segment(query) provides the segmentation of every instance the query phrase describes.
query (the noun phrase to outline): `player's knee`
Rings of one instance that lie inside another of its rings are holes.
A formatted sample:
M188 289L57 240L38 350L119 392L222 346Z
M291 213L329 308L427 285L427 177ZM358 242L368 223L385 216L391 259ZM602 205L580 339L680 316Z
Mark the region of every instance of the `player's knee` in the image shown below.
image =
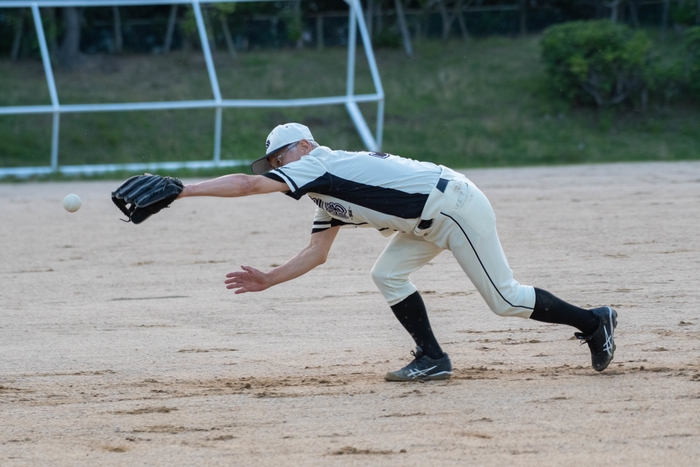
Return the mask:
M530 286L523 286L513 281L510 287L502 286L500 289L490 288L481 291L482 296L490 308L496 315L504 317L514 317L529 318L533 309L535 300L534 295L534 288Z
M503 305L490 305L490 309L498 316L505 317L517 316L524 310L505 304Z
M371 270L371 276L374 282L380 289L391 281L391 276L390 271L380 266L375 264L375 266Z
M529 318L532 312L531 308L523 306L515 305L513 303L505 301L503 298L499 297L498 299L491 300L487 300L487 303L492 312L501 317L512 317Z
M371 276L378 289L390 305L392 305L401 301L416 291L416 289L407 277L402 277L392 274L391 270L378 267L374 267L371 271Z

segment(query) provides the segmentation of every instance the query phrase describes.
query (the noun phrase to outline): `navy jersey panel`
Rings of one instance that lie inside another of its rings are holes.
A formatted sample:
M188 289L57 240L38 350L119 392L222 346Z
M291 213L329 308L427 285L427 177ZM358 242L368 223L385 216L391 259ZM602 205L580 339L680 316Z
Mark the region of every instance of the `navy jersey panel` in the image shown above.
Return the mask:
M382 230L387 229L404 231L413 229L415 219L419 218L429 194L437 182L442 169L435 164L417 161L383 153L334 151L324 147L319 147L300 159L270 172L270 178L286 182L290 189L289 195L297 199L307 194L318 206L315 229L320 225L339 225L333 219L342 223L357 226L368 225Z
M265 177L282 183L286 183L285 179L284 179L278 175L272 172L269 172L261 175ZM299 198L294 195L291 191L285 191L284 194L298 200Z
M293 194L295 197L310 193L324 194L386 214L404 218L419 218L429 194L419 193L406 193L400 190L369 185L343 179L331 174L327 175L309 183Z

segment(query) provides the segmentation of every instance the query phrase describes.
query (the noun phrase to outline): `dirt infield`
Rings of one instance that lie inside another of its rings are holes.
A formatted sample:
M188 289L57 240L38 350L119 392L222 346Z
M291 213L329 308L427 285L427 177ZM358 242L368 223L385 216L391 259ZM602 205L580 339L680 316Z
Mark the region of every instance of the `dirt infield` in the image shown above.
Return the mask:
M140 226L123 223L109 196L115 182L0 184L2 252L0 302L0 466L191 465L400 465L626 465L697 466L700 443L700 162L483 170L466 172L491 199L498 217L500 237L517 278L582 306L613 305L619 313L616 360L600 375L590 368L588 349L573 339L573 329L491 314L448 252L442 254L412 278L424 295L436 333L457 368L448 383L384 383L383 374L408 362L412 343L374 287L368 271L388 240L368 229L341 231L327 263L304 277L260 294L235 295L223 287L224 275L244 264L266 269L281 263L307 244L314 204L307 199L297 202L279 194L242 199L185 199ZM64 211L60 203L68 192L82 196L83 208L73 215Z

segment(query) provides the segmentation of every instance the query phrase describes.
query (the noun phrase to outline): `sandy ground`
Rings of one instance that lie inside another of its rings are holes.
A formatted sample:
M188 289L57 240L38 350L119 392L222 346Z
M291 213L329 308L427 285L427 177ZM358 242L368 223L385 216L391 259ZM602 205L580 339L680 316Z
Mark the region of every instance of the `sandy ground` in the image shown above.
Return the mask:
M388 240L368 229L342 231L326 264L297 280L260 294L235 295L224 288L224 274L244 264L266 269L284 261L307 244L314 204L276 194L236 200L187 198L140 226L123 223L109 196L116 182L1 184L0 341L0 466L188 465L486 465L697 465L700 454L700 162L483 170L466 172L491 199L499 219L499 234L517 278L582 306L613 305L619 312L616 359L603 374L591 370L588 348L572 338L573 329L491 314L447 251L413 277L429 307L434 329L457 369L451 381L427 383L385 383L382 375L409 362L412 343L374 287L368 271ZM74 215L64 211L60 203L68 192L81 195L84 207Z

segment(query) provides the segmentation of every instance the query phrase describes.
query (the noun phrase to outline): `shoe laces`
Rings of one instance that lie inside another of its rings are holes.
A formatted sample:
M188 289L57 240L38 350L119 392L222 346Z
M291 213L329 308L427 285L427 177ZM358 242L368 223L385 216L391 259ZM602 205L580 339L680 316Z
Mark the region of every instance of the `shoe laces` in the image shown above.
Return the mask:
M578 333L578 332L574 334L575 337L581 341L579 345L583 345L589 342L593 339L593 335L585 335L582 333Z
M419 360L421 358L425 355L423 352L422 348L419 346L417 346L415 351L412 350L410 353L411 353L415 360Z

